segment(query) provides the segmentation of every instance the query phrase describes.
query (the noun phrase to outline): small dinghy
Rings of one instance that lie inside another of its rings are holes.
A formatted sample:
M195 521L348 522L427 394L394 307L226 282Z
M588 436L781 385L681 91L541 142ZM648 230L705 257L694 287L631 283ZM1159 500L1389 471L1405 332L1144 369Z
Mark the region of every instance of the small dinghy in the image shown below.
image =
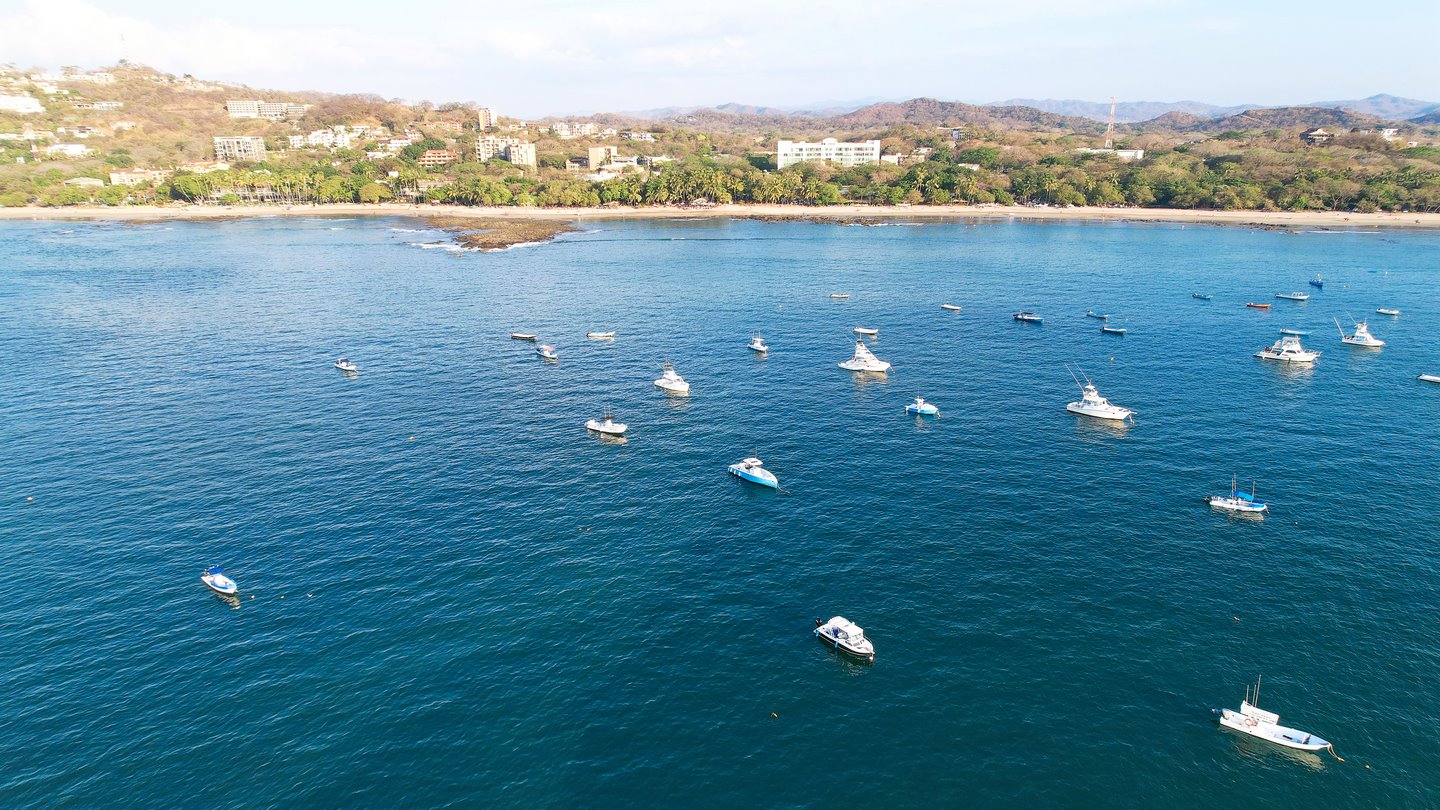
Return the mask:
M206 568L201 575L201 581L213 591L221 595L232 596L238 592L238 585L224 573L219 565Z
M826 623L817 617L816 622L815 636L839 651L873 662L875 655L873 645L865 636L863 629L841 616L834 616Z
M1012 315L1012 319L1019 322L1040 324L1043 323L1043 318L1035 312L1027 311L1021 311Z
M1250 514L1260 514L1268 511L1268 505L1266 501L1256 498L1254 492L1254 485L1252 481L1252 492L1248 495L1238 490L1236 477L1232 475L1232 488L1229 495L1211 495L1204 498L1205 502L1213 508L1225 511Z
M1096 311L1091 310L1086 312L1086 317L1101 320L1103 321L1108 319L1111 315L1094 312Z
M1192 297L1193 299L1209 301L1213 299L1213 295L1197 292L1193 292Z
M914 402L906 405L905 409L907 413L915 415L928 416L938 416L938 407L922 398L917 396Z
M587 421L586 428L591 431L602 434L617 436L623 435L628 428L627 424L615 422L612 417L609 409L607 406L601 419L591 419Z
M743 480L774 489L778 489L778 479L774 474L763 468L762 462L757 457L748 457L728 467L729 473Z
M1310 286L1314 287L1318 289L1322 289L1324 285L1324 281L1318 274L1315 278L1309 281Z
M1279 334L1300 337L1310 336L1308 331L1292 329L1281 329Z
M1220 717L1219 722L1222 727L1288 748L1312 752L1332 748L1332 743L1308 732L1280 725L1278 714L1259 709L1257 705L1260 683L1257 678L1253 696L1248 686L1239 711L1228 709L1211 710Z
M358 366L346 357L340 357L334 362L334 367L348 373L354 373L358 372Z
M832 293L829 297L835 300L843 300L851 298L849 293Z
M1248 302L1244 305L1248 308L1263 310L1268 310L1271 308L1271 304L1265 303Z
M1105 325L1100 328L1100 332L1103 334L1125 335L1128 331L1126 327L1121 327Z
M536 334L516 332L510 334L511 339L532 342L536 341L538 336Z
M541 344L535 348L537 355L543 359L548 360L558 360L558 353L555 348L547 344Z
M616 336L616 331L598 331L596 332L587 332L586 337L593 340L613 340Z
M1401 313L1399 309L1387 308L1382 307L1376 309L1377 314L1380 314L1390 316L1399 316Z
M1440 383L1440 375L1428 374L1422 374L1417 377L1418 380L1432 383Z
M962 306L946 303L941 304L941 308L945 310L958 312L962 310Z
M874 337L878 336L878 329L859 327L858 326L853 329L853 333L869 337Z
M1281 293L1276 293L1275 298L1284 300L1288 300L1300 302L1308 301L1310 295L1299 291L1293 291L1295 292Z

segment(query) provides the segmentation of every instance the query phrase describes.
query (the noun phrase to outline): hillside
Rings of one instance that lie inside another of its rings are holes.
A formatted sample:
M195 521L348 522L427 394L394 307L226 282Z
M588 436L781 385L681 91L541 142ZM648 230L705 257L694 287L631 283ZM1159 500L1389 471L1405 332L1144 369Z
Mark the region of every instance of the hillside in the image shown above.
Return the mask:
M1222 106L1195 101L1160 102L1144 101L1124 101L1116 103L1115 114L1117 122L1130 123L1149 121L1170 113L1177 112L1203 117L1218 117L1240 112L1255 105ZM983 106L991 107L1024 106L1066 116L1087 118L1108 123L1111 105L1107 102L1095 102L1071 99L1060 100L1050 99L1013 99L1005 101L989 102Z
M1385 94L1379 94L1363 99L1317 102L1306 106L1337 108L1389 120L1411 120L1440 110L1440 103L1406 98Z
M1137 131L1163 131L1216 133L1229 131L1306 129L1320 127L1339 129L1366 129L1389 126L1403 126L1403 122L1391 122L1376 117L1344 110L1321 107L1254 108L1221 118L1203 118L1182 113L1170 113L1153 120L1134 126Z
M930 125L934 126L967 124L985 126L1001 129L1032 129L1068 131L1093 134L1103 132L1105 126L1093 120L1050 113L1030 107L1018 106L991 107L925 98L918 98L903 102L874 104L849 113L833 117L829 120L848 127L890 127L902 125Z

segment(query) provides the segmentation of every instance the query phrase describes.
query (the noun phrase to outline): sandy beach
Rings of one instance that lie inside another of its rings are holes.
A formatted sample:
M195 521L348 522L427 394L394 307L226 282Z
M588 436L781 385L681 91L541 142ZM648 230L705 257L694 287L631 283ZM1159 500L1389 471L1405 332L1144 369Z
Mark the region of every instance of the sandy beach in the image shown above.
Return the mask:
M587 222L604 220L739 217L747 218L850 221L876 219L919 221L941 219L978 221L1020 219L1035 221L1163 222L1299 229L1440 229L1440 213L1283 212L1091 207L1055 208L1016 206L883 206L851 205L811 207L789 205L737 204L700 208L678 207L518 208L388 204L329 204L287 206L235 206L0 208L0 220L109 220L113 221L200 220L279 217L396 216L454 219Z

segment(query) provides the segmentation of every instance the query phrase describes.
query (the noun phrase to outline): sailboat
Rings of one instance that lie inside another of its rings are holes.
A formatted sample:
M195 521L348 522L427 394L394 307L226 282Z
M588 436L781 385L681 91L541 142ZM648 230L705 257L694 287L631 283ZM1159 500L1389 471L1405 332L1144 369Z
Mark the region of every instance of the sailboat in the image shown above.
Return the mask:
M1268 505L1266 501L1256 498L1254 485L1252 481L1252 492L1248 495L1238 490L1238 477L1232 474L1232 488L1229 495L1210 495L1205 497L1205 502L1213 508L1226 511L1249 514L1261 514L1268 511Z

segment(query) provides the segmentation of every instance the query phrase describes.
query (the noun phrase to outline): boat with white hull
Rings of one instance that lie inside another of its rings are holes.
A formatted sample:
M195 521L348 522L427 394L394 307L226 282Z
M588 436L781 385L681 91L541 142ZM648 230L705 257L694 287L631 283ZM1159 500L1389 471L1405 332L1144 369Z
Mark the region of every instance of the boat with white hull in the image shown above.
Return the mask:
M335 368L351 374L358 372L358 366L352 361L345 357L339 357L334 364Z
M761 460L755 457L747 457L741 461L731 465L727 468L729 473L743 480L774 489L778 489L778 479L774 474L764 468Z
M948 303L941 303L941 308L948 311L953 311L958 312L962 310L962 306Z
M593 331L586 334L587 339L596 340L613 340L616 336L616 331Z
M863 629L841 616L834 616L827 623L817 618L816 623L815 636L839 651L873 662L875 656L873 644L864 634Z
M1241 702L1239 711L1228 709L1213 710L1219 715L1219 722L1222 727L1291 749L1313 752L1332 748L1332 743L1313 734L1297 729L1280 725L1278 714L1262 710L1257 706L1260 683L1257 679L1253 696L1247 686L1246 699Z
M609 409L607 407L601 419L591 419L587 421L586 428L593 432L613 436L621 436L627 431L628 425L614 421Z
M870 337L874 337L878 336L878 329L861 327L858 326L853 329L854 334Z
M1117 421L1133 420L1133 410L1112 404L1104 397L1099 394L1095 385L1086 377L1082 383L1072 370L1072 375L1082 392L1081 400L1067 404L1067 410L1072 413L1106 420Z
M914 402L906 405L905 409L907 413L915 415L928 416L939 416L938 407L922 398L917 396Z
M1031 311L1023 311L1012 314L1012 320L1024 323L1032 323L1039 324L1043 323L1043 317L1036 313Z
M1292 335L1284 335L1271 346L1260 349L1254 356L1262 359L1293 363L1312 363L1320 356L1321 352L1305 350L1298 336Z
M201 576L202 582L214 592L226 596L234 596L238 590L238 586L234 581L224 574L223 569L219 565L209 567L203 571Z
M538 356L545 360L550 361L558 360L558 352L554 347L547 344L542 344L536 347L536 352Z
M748 345L749 349L762 355L768 353L768 347L764 342L762 335L757 331L752 337Z
M1299 302L1309 301L1310 295L1307 293L1296 291L1285 293L1277 293L1274 298Z
M1394 317L1399 316L1402 312L1398 309L1381 307L1376 309L1377 314L1380 314Z
M1248 495L1238 490L1238 480L1236 476L1232 476L1232 488L1229 495L1208 495L1203 500L1214 509L1238 513L1259 515L1268 512L1268 503L1256 497L1254 485L1252 481L1252 492Z
M1386 342L1375 337L1369 332L1367 323L1363 321L1355 322L1354 330L1351 335L1346 335L1338 320L1334 319L1337 327L1340 332L1343 344L1367 348L1377 348L1385 346Z
M654 381L654 385L664 390L668 394L679 396L688 396L690 391L690 384L683 379L675 370L672 364L668 360L663 363L663 372L662 377Z
M854 354L851 359L838 363L839 368L854 372L884 373L891 368L891 364L876 357L864 343L862 339L856 339Z
M1422 374L1417 376L1417 380L1434 383L1440 383L1440 375L1430 374Z

